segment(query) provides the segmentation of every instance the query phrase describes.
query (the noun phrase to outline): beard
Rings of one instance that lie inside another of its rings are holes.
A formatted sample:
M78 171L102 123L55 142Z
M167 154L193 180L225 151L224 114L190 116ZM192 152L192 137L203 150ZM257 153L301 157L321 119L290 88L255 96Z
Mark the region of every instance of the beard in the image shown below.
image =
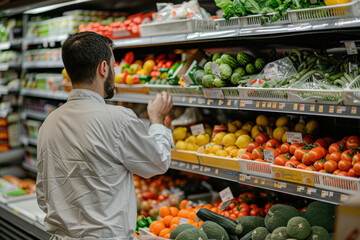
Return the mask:
M106 99L111 99L114 95L115 86L114 83L114 75L112 71L110 71L108 76L104 84L105 98Z

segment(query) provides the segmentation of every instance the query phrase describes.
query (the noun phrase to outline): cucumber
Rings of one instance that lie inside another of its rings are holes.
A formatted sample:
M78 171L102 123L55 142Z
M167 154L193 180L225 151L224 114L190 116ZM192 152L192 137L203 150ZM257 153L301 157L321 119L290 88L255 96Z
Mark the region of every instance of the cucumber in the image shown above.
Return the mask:
M338 79L345 74L343 72L339 72L341 73L338 73L334 75L329 77L329 80L334 81Z
M299 81L303 81L306 80L312 76L316 71L317 70L314 70L310 71L303 75L299 80Z
M242 233L243 229L242 225L229 218L219 214L213 212L209 210L204 208L200 208L196 213L197 217L198 217L203 221L212 221L218 224L222 227L231 235L239 235Z
M346 82L346 85L350 83L345 76L343 76L340 78L345 84ZM345 75L345 74L344 73L344 75Z
M353 80L349 75L348 73L344 73L344 77L346 78L349 83Z
M252 240L252 235L254 230L253 230L249 232L244 236L239 240Z

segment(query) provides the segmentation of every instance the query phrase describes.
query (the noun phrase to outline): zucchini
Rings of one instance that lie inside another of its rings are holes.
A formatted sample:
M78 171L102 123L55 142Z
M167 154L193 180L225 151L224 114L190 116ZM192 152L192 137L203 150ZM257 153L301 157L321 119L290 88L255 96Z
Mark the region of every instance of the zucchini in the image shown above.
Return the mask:
M340 78L345 84L346 82L346 85L350 83L345 76L343 76ZM344 73L344 75L345 75L345 74Z
M299 80L299 81L303 81L306 80L312 76L316 71L317 70L314 70L310 71L303 75Z
M353 80L349 75L348 73L344 73L344 76L349 83Z
M253 230L249 232L244 236L239 240L252 240L252 235L254 230Z
M197 217L198 217L203 221L212 221L218 224L222 227L231 235L239 235L242 233L243 229L242 225L229 218L219 214L213 212L209 210L204 208L200 208L196 213Z
M345 73L341 72L339 73L338 73L334 75L329 77L329 80L334 81L338 79L342 76L343 76L343 74Z

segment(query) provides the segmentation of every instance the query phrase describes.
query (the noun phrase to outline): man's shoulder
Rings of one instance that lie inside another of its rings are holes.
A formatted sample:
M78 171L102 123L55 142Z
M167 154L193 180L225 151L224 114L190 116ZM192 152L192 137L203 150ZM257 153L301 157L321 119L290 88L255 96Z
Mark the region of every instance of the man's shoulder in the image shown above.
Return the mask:
M128 117L132 117L136 115L135 114L131 109L121 106L117 106L115 105L106 104L106 108L113 114L115 115L119 115Z

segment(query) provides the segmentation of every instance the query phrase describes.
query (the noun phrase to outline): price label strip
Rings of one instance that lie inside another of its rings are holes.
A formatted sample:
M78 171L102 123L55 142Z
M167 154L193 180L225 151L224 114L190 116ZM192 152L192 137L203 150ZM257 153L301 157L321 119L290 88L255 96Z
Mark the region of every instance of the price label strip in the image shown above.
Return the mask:
M286 132L286 137L288 142L293 143L303 143L302 134L297 132Z
M203 134L205 133L204 126L203 124L196 124L198 125L194 125L190 126L190 127L192 134L192 135L197 136L195 135Z
M301 186L298 186L297 188L297 192L301 192L304 191L305 187Z
M226 188L220 192L219 191L220 198L221 196L222 203L219 209L219 210L223 210L227 208L230 204L232 199L234 198L230 188L228 187Z
M205 97L208 98L224 99L224 95L222 91L222 89L205 89L204 87L203 92Z

